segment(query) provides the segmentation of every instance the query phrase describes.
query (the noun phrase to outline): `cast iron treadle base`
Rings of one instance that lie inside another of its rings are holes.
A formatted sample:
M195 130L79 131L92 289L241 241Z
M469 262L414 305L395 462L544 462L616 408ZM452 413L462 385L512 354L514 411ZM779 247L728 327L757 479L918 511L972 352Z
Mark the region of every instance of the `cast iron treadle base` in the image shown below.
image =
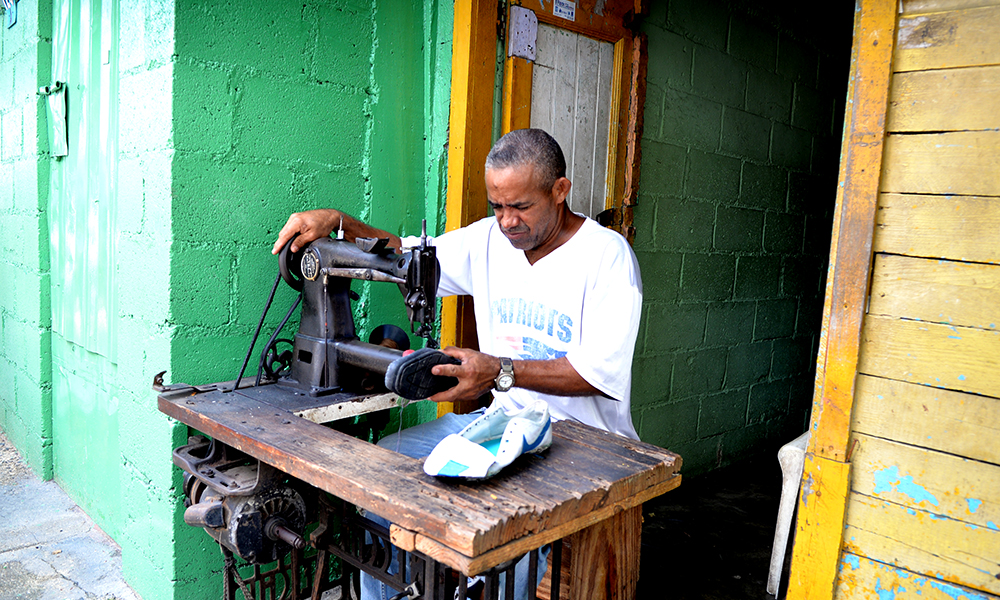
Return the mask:
M504 598L513 598L514 584L513 570L517 560L508 561L480 574L481 580L470 593L467 577L419 552L406 552L391 546L388 529L357 514L356 508L346 503L333 504L320 494L317 508L318 525L309 536L308 546L316 551L291 550L270 569L265 571L258 565L253 565L253 573L239 582L233 577L238 575L235 570L227 568L224 573L224 600L237 600L236 591L245 586L250 592L253 600L319 600L324 592L340 587L343 600L349 600L352 581L354 590L360 591L359 571L363 571L393 588L412 593L401 597L413 600L449 600L468 597L478 600L497 600L500 596L500 575L506 573ZM561 540L552 544L552 600L559 599ZM406 564L412 580L408 584L404 573L392 573L390 568L392 552L397 552L400 564ZM537 579L537 549L530 552L528 581ZM335 576L330 554L341 560L339 577ZM529 585L528 600L536 600L535 589ZM222 549L228 560L232 554Z

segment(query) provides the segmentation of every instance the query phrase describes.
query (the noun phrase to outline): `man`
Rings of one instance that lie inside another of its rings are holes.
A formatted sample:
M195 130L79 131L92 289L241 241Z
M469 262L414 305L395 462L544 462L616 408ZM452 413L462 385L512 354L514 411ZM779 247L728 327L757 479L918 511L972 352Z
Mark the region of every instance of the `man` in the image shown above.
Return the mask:
M638 265L629 245L620 235L569 209L565 201L571 188L562 151L552 137L537 128L510 132L496 143L486 159L485 178L488 200L495 216L433 239L442 272L438 295L467 294L473 296L480 351L451 347L442 350L462 363L434 365L433 374L458 378L458 385L429 398L438 402L473 400L492 388L495 402L509 412L546 399L553 419L572 419L637 440L630 413L631 362L638 330L642 293ZM404 244L398 236L374 228L336 210L328 209L293 214L280 232L271 252L276 253L297 233L292 251L341 227L347 239L370 237L390 238L389 245L399 250ZM399 438L379 443L411 456L425 457L440 439L461 429L478 415L452 415L405 430ZM505 371L514 377L513 388L496 390L502 369L501 357L514 359Z
M514 389L495 396L506 409L519 408L545 398L555 419L571 418L637 440L630 413L631 362L641 307L641 283L636 259L624 238L571 211L565 202L572 183L565 176L565 160L556 141L540 129L517 130L498 140L487 158L485 178L489 202L495 216L434 239L442 272L439 295L469 294L474 297L480 351L450 347L442 351L462 361L461 365L436 365L433 374L456 377L460 384L431 398L438 402L476 399L492 388L501 368L499 356L513 357ZM272 250L276 254L296 232L293 251L342 227L348 240L360 237L389 237L391 247L402 248L400 237L372 227L332 208L293 214L281 230Z

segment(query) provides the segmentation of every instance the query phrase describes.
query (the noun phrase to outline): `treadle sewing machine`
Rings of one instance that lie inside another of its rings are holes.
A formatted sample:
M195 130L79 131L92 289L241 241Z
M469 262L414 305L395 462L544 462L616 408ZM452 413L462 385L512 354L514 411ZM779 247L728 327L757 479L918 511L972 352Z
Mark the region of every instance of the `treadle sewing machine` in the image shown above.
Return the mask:
M318 599L326 591L340 586L345 598L353 575L360 569L402 591L400 598L442 599L472 595L466 576L480 575L481 598L499 598L501 574L510 572L520 556L530 552L533 578L538 547L554 543L543 593L558 599L562 580L568 574L572 598L595 598L604 590L618 590L612 597L631 597L638 577L638 545L642 503L679 485L680 457L665 450L566 421L553 424L554 444L544 456L524 457L492 480L469 485L437 480L424 474L420 462L338 431L336 422L393 407L397 397L384 388L385 371L408 349L409 338L394 326L379 326L366 343L358 340L350 307L352 278L398 284L412 325L431 347L439 269L434 248L425 243L398 256L381 240L346 241L324 237L293 253L286 247L279 256L279 277L301 293L300 327L293 341L277 337L299 304L298 299L262 349L256 377L242 377L261 329L260 325L236 381L199 386L164 385L161 372L153 381L161 411L200 432L173 452L174 463L184 471L185 523L202 528L219 543L226 561L223 598L234 599L238 587L245 598ZM569 536L577 550L562 568L562 539ZM389 570L393 546L411 577ZM393 522L389 530L361 516L369 510ZM252 575L238 573L235 556L254 566ZM511 598L514 577L507 576L505 598Z

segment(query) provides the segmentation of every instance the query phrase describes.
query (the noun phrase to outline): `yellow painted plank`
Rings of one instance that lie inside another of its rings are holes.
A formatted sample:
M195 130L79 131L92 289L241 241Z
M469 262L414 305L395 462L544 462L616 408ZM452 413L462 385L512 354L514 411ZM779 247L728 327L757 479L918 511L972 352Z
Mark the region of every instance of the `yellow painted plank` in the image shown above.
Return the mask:
M887 194L880 194L874 243L875 252L881 252L967 261L1000 264L1000 199L970 196L938 196Z
M969 9L903 17L899 19L897 44L894 67L896 71L909 71L1000 64L1000 44L996 43L1000 36L1000 6L995 5Z
M848 506L844 534L844 551L861 556L865 556L882 563L992 594L1000 594L1000 565L997 560L1000 555L1000 529L978 527L921 510L915 510L852 492Z
M938 579L931 578L881 563L850 553L843 553L835 598L839 600L871 600L888 598L892 600L1000 600L998 596L955 585Z
M865 321L859 364L859 373L996 397L1000 392L1000 331L959 327L869 315Z
M850 474L850 464L826 459L811 453L806 453L802 489L797 507L796 530L791 568L786 598L790 600L803 599L829 599L832 595L840 552L846 500L849 492Z
M989 527L1000 522L1000 466L856 433L854 439L858 441L852 456L852 491L909 508L922 510L979 527Z
M856 4L850 74L831 244L830 267L826 290L810 424L810 439L798 512L787 600L831 599L840 551L843 519L847 498L850 466L846 459L862 322L867 300L871 253L885 133L885 119L897 14L896 0L859 0Z
M996 329L1000 323L1000 265L969 263L880 254L876 256L873 270L872 291L869 313L952 325L985 329Z
M994 6L1000 3L998 0L901 0L900 5L900 14L903 16L913 16L917 14L922 14L974 8L989 6Z
M893 380L859 375L852 424L853 431L1000 465L1000 399L947 390Z
M905 135L891 135L886 138L883 174L880 191L886 192L919 194L950 194L992 196L1000 196L1000 131L986 131L957 132Z
M827 282L810 427L813 433L810 439L809 451L833 460L845 462L849 433L849 423L862 321L867 301L872 242L883 153L884 123L888 94L896 4L894 0L861 1L855 13L855 29L845 125L830 252L830 272Z
M1000 127L1000 66L981 67L899 73L892 80L886 128L889 132L950 131L993 129Z

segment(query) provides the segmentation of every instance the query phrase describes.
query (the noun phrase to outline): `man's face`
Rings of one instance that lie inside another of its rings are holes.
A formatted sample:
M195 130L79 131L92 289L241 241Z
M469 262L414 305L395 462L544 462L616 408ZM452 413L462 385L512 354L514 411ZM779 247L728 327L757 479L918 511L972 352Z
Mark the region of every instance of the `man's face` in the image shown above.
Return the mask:
M522 165L500 169L486 170L485 179L489 203L504 234L515 248L526 251L535 250L554 240L558 233L559 225L559 216L565 196L559 189L559 183L552 189L544 189L536 180L536 169L534 165Z

